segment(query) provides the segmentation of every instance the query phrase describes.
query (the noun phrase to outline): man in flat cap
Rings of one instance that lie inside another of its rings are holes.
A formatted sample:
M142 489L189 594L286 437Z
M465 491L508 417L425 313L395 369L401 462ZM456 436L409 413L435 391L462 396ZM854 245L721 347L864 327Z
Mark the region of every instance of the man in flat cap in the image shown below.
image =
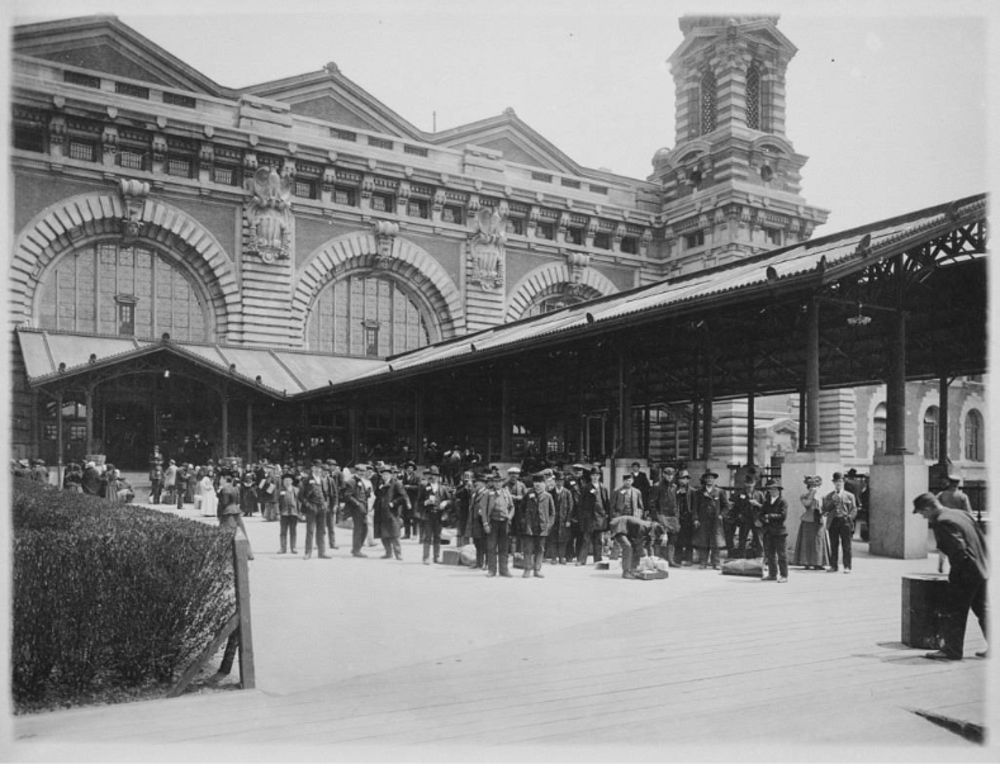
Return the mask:
M963 492L960 487L961 479L958 475L948 475L946 479L946 488L936 495L940 504L945 508L961 510L967 512L971 516L973 512L968 495Z
M476 512L486 534L487 560L486 568L488 577L511 577L509 570L509 525L514 513L514 504L510 493L503 487L500 474L488 475L488 485L477 497L474 503Z
M535 473L532 477L532 487L525 495L521 534L521 546L524 562L523 578L529 578L532 574L539 579L544 577L541 571L544 553L545 540L551 529L554 519L554 503L551 495L546 489L546 476L541 473Z
M942 649L924 655L928 659L949 661L962 660L964 653L965 632L969 609L977 616L984 638L987 638L988 603L987 584L989 573L989 561L985 535L973 518L964 511L943 507L932 493L924 493L914 499L914 514L920 514L928 521L935 537L938 549L948 556L950 564L946 618L942 622ZM976 653L978 657L987 657L987 649Z
M838 558L842 546L843 552L843 565L844 573L851 574L852 558L852 540L855 520L858 510L857 501L852 493L846 490L843 472L834 472L833 477L834 489L824 497L822 504L822 513L827 519L830 542L830 572L838 572Z
M442 518L444 511L448 509L452 500L451 490L441 483L441 472L437 465L433 465L424 473L427 480L419 492L416 510L422 522L421 535L423 547L423 564L430 565L431 548L433 547L433 562L440 563L440 557Z
M607 489L599 480L600 468L595 467L589 472L583 473L580 483L580 495L576 510L576 514L580 537L580 545L576 565L585 565L592 549L595 563L602 561L603 543L603 535L606 530L610 500Z
M376 492L374 515L375 526L373 535L381 540L385 551L381 559L391 559L402 560L401 548L399 540L402 524L402 512L409 503L404 487L396 477L391 466L383 464L380 470L381 480Z

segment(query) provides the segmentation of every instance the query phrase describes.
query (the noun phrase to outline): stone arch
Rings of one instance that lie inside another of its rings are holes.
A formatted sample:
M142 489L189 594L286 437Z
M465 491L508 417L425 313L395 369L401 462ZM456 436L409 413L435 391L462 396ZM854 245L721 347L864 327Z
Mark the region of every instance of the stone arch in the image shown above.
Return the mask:
M129 215L118 194L94 193L76 196L61 201L38 214L17 236L10 276L11 318L17 323L33 322L35 298L44 272L65 254L95 241L122 236L121 220ZM232 260L212 234L187 213L160 201L147 199L142 207L141 221L146 224L143 233L135 241L140 244L157 244L177 257L179 262L205 291L209 303L213 332L217 340L232 339L242 312L238 285Z
M393 242L389 267L379 270L395 276L408 286L416 298L423 303L433 321L429 322L432 342L454 337L464 324L464 311L461 296L453 281L438 262L419 246L401 237L396 237ZM310 308L322 289L335 279L356 271L373 271L376 267L373 259L379 254L374 233L359 231L340 236L327 242L307 257L299 271L292 293L292 331L304 344L306 324Z
M867 448L867 460L869 464L874 461L875 453L875 437L874 428L875 416L880 405L884 406L887 404L886 391L884 385L874 390L868 402L866 421L868 429L866 442Z
M573 283L573 278L569 268L565 263L551 263L535 269L520 279L509 292L504 311L505 322L511 322L522 318L529 307L540 295L560 285ZM584 270L580 284L596 293L595 297L613 294L619 291L612 281L594 268L589 267Z

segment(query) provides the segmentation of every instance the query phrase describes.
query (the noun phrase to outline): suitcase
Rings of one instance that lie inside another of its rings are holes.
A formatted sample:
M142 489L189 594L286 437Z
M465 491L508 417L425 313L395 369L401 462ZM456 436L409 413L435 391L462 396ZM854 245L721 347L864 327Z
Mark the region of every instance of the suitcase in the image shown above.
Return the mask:
M461 555L459 549L450 548L441 550L441 563L445 565L461 565Z
M669 577L668 571L660 570L639 570L635 575L637 580L656 580L665 579Z

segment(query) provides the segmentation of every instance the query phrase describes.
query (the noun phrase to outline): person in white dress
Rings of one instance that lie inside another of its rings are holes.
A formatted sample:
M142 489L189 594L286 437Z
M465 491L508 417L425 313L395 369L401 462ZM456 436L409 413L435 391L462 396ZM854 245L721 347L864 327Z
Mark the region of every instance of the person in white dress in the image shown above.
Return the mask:
M202 478L200 482L201 496L201 515L207 517L216 517L218 500L214 485L212 472L208 471Z

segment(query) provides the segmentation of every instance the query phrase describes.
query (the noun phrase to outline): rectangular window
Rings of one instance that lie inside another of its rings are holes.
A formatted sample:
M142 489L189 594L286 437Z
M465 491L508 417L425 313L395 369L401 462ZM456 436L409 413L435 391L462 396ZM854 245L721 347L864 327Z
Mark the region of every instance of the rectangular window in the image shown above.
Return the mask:
M216 183L229 186L234 186L238 185L238 180L239 174L237 168L231 166L219 165L213 166L213 181Z
M101 85L100 78L84 74L71 71L64 71L64 81L71 84L83 86L95 89L100 89Z
M553 181L553 176L550 174L542 173L533 171L531 175L533 180L541 182L550 183Z
M395 147L392 141L372 136L368 136L368 145L373 147L391 150Z
M638 254L638 238L627 236L622 238L621 245L621 252L628 254Z
M591 192L596 194L607 195L609 191L608 187L604 186L600 186L591 184L589 188Z
M69 433L69 440L74 441L86 441L86 424L71 424L68 429Z
M16 125L14 128L14 148L21 150L39 153L44 153L45 149L45 136L42 130L32 126L26 126Z
M190 159L177 157L168 157L166 165L166 172L168 175L187 178L191 178L192 167L192 163Z
M447 205L443 207L442 218L443 222L461 225L464 223L463 208L458 206L451 205Z
M567 243L578 245L582 245L584 238L584 232L582 228L570 227L566 229L566 235L565 239Z
M94 143L71 139L69 142L69 157L72 159L91 162L95 161L96 151L96 146Z
M937 424L924 422L924 457L927 459L938 459L939 453L938 430Z
M782 242L782 233L780 229L770 228L765 229L767 238L770 244L777 246L781 246Z
M561 186L576 189L580 189L581 185L580 181L563 178L561 180Z
M428 157L428 149L420 147L404 144L404 153L424 157Z
M295 179L295 196L308 199L316 199L316 181Z
M352 207L356 206L356 194L354 189L337 186L334 190L334 203Z
M609 250L611 249L611 238L609 232L597 232L594 237L594 242L593 246L600 249Z
M330 128L331 137L341 140L353 142L357 142L357 134L351 131L344 130L337 128Z
M393 197L383 194L374 194L373 192L371 199L371 208L376 211L383 212L394 211Z
M116 159L119 166L126 169L141 170L145 170L145 157L144 153L127 149L123 149L118 152Z
M698 247L703 246L705 242L704 235L704 231L698 231L684 236L685 248L688 249L692 249Z
M552 222L539 221L536 226L536 238L550 240L555 240L555 228Z
M177 94L169 92L163 92L162 97L163 103L170 105L178 106L186 108L196 108L197 103L195 98L189 96Z
M118 302L118 334L124 336L133 336L135 332L134 320L135 306L133 302Z
M506 228L507 232L519 235L524 235L525 227L525 222L524 218L516 217L511 217L507 219Z
M422 200L410 200L408 204L407 211L408 216L425 219L429 219L428 205L426 201Z
M129 83L116 82L115 86L117 94L149 100L149 88Z

